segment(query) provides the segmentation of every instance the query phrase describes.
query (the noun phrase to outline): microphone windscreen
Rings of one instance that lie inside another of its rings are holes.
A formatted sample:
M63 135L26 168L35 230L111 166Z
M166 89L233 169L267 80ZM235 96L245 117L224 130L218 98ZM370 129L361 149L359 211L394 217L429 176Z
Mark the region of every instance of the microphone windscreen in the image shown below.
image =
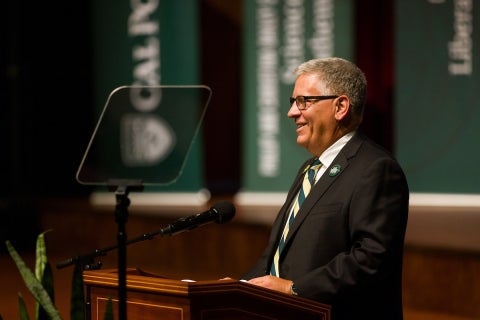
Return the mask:
M230 221L234 217L235 213L235 208L233 204L231 202L227 201L220 201L213 206L212 209L214 209L218 212L218 216L216 220L217 223L224 223Z

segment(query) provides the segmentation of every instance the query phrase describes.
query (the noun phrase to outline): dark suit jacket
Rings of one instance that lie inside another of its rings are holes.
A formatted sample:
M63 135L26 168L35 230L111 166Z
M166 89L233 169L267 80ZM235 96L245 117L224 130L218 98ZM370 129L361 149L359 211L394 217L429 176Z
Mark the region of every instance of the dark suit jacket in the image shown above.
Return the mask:
M358 132L344 147L320 179L314 186L301 208L287 237L285 247L280 258L280 277L293 280L300 296L332 305L332 320L347 319L382 319L389 320L402 319L402 262L404 238L408 214L409 192L405 176L400 166L388 152ZM314 160L310 159L302 166L272 227L272 231L268 245L259 261L243 278L248 279L268 274L270 267L290 206L300 187L305 167ZM336 175L334 167L341 170Z

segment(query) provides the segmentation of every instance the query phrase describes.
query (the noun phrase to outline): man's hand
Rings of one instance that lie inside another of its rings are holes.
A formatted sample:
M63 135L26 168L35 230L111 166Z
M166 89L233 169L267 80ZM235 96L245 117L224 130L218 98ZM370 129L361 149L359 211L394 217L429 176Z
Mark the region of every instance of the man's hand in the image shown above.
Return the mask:
M283 293L292 294L291 289L292 283L294 283L290 280L284 279L269 275L251 279L247 282L258 286L259 286L278 291Z

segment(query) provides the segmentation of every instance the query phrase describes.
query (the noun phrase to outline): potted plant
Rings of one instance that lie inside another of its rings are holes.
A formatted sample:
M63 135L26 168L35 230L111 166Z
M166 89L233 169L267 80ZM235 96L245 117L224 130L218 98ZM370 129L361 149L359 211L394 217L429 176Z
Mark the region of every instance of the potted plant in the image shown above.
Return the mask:
M35 258L35 270L34 272L29 268L10 242L6 240L6 246L10 255L15 263L28 289L35 299L35 320L41 320L46 319L61 320L62 318L54 303L54 280L50 264L47 255L45 241L45 235L48 231L38 234L36 245ZM85 320L84 290L82 272L84 267L79 264L75 264L72 281L70 316L70 320ZM23 297L19 293L19 308L20 320L29 320L30 318ZM105 320L109 319L113 319L112 305L110 299L105 314ZM2 319L0 314L0 320Z

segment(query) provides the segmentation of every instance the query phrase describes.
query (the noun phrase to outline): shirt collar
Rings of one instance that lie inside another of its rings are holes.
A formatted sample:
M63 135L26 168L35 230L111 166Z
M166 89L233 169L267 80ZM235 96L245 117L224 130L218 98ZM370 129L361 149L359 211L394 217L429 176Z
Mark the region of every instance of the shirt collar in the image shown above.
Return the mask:
M355 135L356 131L351 131L343 136L339 139L322 153L319 157L319 159L321 162L324 169L328 168L341 150L354 135Z

